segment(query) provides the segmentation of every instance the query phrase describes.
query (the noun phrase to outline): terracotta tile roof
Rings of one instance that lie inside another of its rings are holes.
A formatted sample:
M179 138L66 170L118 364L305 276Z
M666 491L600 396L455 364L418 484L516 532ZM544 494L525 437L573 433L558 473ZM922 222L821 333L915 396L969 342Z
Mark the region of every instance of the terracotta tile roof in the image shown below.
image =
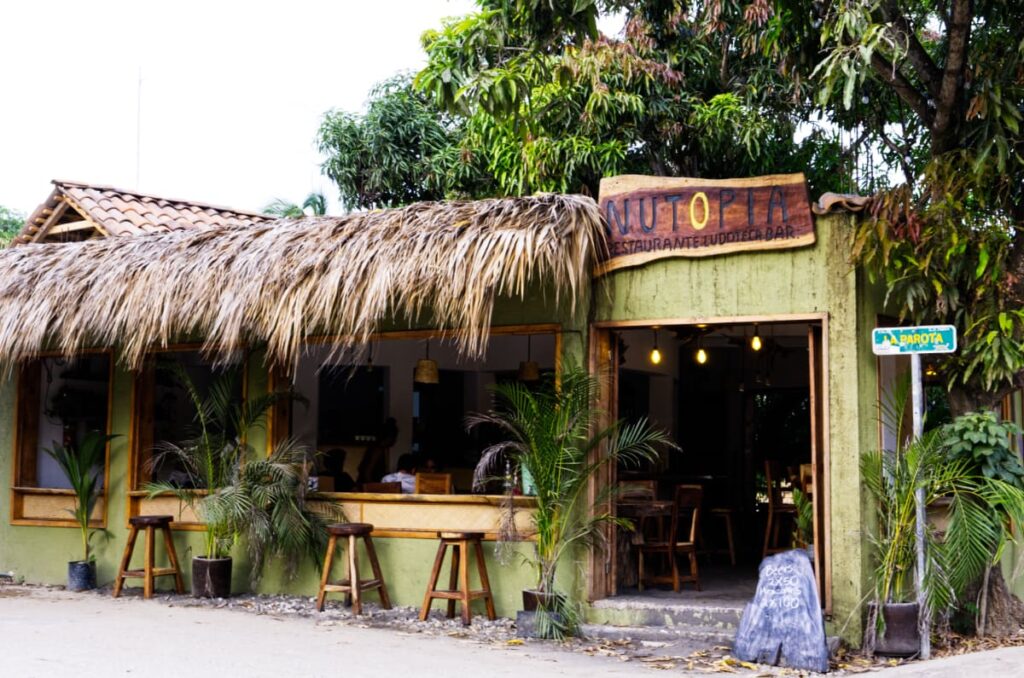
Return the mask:
M17 243L70 240L109 235L116 236L148 234L208 226L235 226L273 221L274 217L190 201L175 200L107 186L54 180L54 189L49 197L29 218L20 234L13 241Z

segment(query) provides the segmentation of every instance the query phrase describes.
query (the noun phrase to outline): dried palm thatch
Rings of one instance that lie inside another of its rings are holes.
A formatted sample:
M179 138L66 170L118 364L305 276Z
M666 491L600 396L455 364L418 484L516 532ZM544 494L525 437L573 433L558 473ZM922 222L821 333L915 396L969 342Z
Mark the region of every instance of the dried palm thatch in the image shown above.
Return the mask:
M535 197L416 204L405 208L343 216L288 220L242 227L218 227L145 236L110 238L60 245L31 245L0 251L0 360L9 368L24 358L50 347L71 355L89 346L118 346L123 363L137 368L148 350L190 337L202 337L211 356L223 358L239 345L266 344L270 361L285 366L296 364L304 338L313 333L343 336L336 348L341 351L365 344L383 320L393 319L453 330L460 349L475 356L485 349L494 301L500 296L522 296L536 282L553 291L556 300L578 300L605 245L599 210L593 201L582 196L544 195Z

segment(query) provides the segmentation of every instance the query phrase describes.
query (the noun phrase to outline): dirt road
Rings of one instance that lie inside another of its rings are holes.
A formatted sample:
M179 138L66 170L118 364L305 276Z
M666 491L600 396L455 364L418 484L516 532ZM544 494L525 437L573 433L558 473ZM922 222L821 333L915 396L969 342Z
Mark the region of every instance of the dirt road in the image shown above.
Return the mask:
M81 678L121 676L212 678L303 676L359 677L368 676L513 676L517 677L651 675L651 669L623 664L616 660L548 649L539 644L493 646L452 638L399 633L389 630L362 628L348 624L319 624L309 619L281 619L216 609L171 607L157 600L117 599L22 587L0 587L0 678L70 677Z
M146 601L134 595L116 600L98 593L72 594L62 590L0 585L0 678L83 678L124 676L208 678L315 677L421 676L546 678L559 676L597 678L607 676L708 675L708 670L687 674L680 665L661 672L645 663L563 650L544 642L509 645L504 641L485 642L383 628L364 628L354 623L293 616L286 618L213 608L174 606L161 599ZM880 678L908 676L939 678L975 675L990 678L1020 675L1024 662L1024 646L894 667L868 674ZM738 676L794 675L760 666L755 671L735 670Z

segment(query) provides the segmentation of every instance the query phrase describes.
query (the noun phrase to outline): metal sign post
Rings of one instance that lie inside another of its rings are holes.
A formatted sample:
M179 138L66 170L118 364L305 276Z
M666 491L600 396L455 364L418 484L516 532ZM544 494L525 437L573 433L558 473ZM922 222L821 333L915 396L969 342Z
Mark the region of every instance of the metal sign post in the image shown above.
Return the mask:
M924 401L921 361L921 354L948 353L956 352L957 342L955 327L949 325L889 328L875 328L872 333L872 346L874 354L882 356L910 355L911 362L913 423L913 436L916 441L923 435ZM919 486L915 493L916 518L915 522L916 568L915 580L919 610L920 659L930 659L930 630L925 571L926 566L925 543L926 513L924 489Z
M925 583L925 544L926 512L924 490L921 486L915 490L916 517L915 532L915 540L917 561L916 574L916 585L919 610L918 624L920 639L920 659L930 659L930 630L927 594ZM913 423L913 434L915 440L919 439L923 432L924 405L921 360L920 354L914 353L911 357Z

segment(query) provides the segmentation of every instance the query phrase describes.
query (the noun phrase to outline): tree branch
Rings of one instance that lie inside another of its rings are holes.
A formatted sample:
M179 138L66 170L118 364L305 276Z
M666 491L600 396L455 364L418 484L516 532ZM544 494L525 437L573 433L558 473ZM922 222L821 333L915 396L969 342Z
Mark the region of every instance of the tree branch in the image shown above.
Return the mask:
M888 0L882 7L882 15L886 22L893 25L889 31L896 41L905 44L907 49L907 57L918 76L931 95L935 98L939 95L942 73L931 57L918 39L916 33L907 18L899 9L895 0Z
M918 116L928 127L932 125L932 113L928 106L926 97L922 95L903 73L888 60L876 51L871 55L871 65L876 72Z
M972 0L953 0L949 19L947 23L948 40L947 56L940 89L936 104L936 111L932 128L932 156L939 155L951 149L950 133L954 130L953 123L961 93L962 76L966 65L971 25L973 14Z

